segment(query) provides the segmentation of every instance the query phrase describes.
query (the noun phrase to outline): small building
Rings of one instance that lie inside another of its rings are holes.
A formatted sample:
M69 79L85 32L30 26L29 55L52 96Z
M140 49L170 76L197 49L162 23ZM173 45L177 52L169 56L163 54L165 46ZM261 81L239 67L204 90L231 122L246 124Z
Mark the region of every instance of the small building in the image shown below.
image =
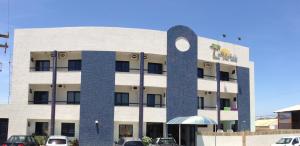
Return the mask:
M278 129L300 129L300 103L299 105L295 105L290 107L284 108L276 111L274 112L278 114Z
M278 128L278 119L276 118L270 118L266 119L257 119L255 123L256 129L258 131L260 131L273 130Z

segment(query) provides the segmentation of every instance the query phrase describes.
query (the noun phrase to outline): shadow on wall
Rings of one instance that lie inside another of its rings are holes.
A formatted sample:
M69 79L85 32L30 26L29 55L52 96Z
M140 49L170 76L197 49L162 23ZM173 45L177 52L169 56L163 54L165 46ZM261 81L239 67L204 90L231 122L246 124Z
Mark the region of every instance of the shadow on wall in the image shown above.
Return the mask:
M206 146L204 144L203 137L198 135L202 135L201 132L201 131L197 133L196 136L196 145L199 146Z

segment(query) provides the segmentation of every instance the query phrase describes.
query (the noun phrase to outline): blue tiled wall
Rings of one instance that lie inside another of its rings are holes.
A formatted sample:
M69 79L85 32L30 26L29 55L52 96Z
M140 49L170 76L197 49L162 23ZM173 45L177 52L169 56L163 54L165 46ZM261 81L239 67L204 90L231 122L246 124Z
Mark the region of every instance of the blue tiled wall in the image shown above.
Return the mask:
M245 130L249 131L251 126L250 125L250 79L249 68L241 67L237 67L237 74L238 92L237 98L238 108L238 119L239 119L238 123L238 127L239 131L243 131Z
M168 121L176 117L181 116L192 116L197 115L197 44L197 36L192 30L187 27L178 25L180 26L175 26L169 29L167 33L167 119ZM179 37L184 37L189 41L190 45L190 49L186 52L182 52L177 49L175 45L176 39Z
M80 114L80 128L79 141L81 146L113 146L114 114L114 102L115 80L115 52L95 51L83 51L82 54L82 61L81 84ZM98 128L95 123L96 119L100 122Z

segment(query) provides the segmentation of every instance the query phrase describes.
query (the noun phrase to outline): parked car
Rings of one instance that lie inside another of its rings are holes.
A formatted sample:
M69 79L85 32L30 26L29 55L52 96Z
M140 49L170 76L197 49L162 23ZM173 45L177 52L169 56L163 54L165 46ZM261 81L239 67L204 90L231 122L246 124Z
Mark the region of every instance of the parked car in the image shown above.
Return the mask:
M300 137L294 136L290 136L292 137L284 137L279 140L274 144L270 145L273 146L300 146Z
M65 136L50 136L47 141L46 144L46 146L69 146L68 138Z
M153 140L152 144L148 145L151 146L178 146L174 138L168 137L170 138L157 138Z
M144 146L141 140L140 139L130 138L122 138L114 145L117 146Z
M35 140L32 136L20 135L14 135L10 137L6 142L1 145L2 146L38 146L38 145Z

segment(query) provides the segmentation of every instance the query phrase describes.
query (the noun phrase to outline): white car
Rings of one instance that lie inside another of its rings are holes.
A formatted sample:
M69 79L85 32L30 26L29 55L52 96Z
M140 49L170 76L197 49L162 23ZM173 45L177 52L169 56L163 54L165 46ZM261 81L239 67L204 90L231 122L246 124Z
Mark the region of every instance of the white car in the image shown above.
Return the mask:
M273 146L300 146L300 137L295 136L291 136L289 137L284 137L279 140L274 144L270 145Z
M144 146L141 140L136 138L121 138L116 144L115 142L115 146Z
M65 136L50 136L47 141L46 146L69 146L68 138Z

